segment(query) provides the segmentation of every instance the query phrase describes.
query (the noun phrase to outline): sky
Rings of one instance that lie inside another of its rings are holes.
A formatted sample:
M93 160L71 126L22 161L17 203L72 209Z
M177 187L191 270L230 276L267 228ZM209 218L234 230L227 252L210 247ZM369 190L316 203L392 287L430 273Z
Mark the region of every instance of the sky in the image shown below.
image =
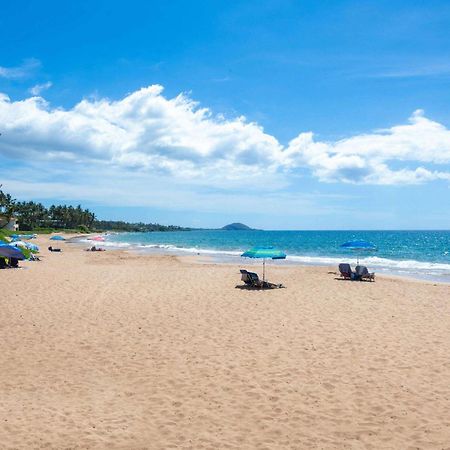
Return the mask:
M194 227L219 227L234 221L265 229L450 229L450 1L379 0L260 0L87 1L67 2L38 0L3 3L0 25L0 185L19 200L33 200L45 203L83 204L101 219L153 222Z

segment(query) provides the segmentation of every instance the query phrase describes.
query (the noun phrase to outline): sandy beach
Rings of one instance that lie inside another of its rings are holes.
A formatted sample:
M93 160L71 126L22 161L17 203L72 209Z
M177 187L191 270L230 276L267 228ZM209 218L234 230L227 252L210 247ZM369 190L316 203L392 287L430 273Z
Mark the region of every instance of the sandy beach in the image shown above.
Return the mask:
M45 448L56 449L227 449L450 449L450 285L378 277L374 284L336 280L335 268L268 265L269 281L286 284L287 288L269 291L249 291L236 288L240 283L239 268L261 266L194 263L192 259L169 256L144 256L118 251L92 253L72 244L60 243L62 254L42 250L42 262L22 262L23 270L1 270L0 345L0 448L5 449ZM38 243L46 250L49 238L40 236Z

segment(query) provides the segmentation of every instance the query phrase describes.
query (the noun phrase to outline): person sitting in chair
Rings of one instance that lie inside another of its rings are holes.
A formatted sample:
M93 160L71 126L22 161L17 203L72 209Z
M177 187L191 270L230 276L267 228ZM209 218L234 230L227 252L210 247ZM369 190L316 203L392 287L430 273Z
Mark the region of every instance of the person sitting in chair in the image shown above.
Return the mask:
M10 259L9 257L9 263L10 267L14 268L18 268L19 266L18 262L20 261L16 258L11 257Z

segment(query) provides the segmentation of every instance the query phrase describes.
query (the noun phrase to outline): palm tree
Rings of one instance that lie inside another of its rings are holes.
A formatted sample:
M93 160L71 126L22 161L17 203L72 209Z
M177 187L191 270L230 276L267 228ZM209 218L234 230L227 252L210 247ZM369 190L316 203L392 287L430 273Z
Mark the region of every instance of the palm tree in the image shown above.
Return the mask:
M9 221L13 216L16 210L16 200L12 198L10 194L6 194L0 189L0 213L2 213L6 218L8 223ZM0 187L1 188L2 184Z

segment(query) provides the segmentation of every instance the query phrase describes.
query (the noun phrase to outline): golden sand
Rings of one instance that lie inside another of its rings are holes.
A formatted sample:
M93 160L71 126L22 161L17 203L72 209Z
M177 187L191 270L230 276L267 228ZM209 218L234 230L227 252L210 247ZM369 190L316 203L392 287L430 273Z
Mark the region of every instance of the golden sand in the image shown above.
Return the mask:
M227 449L449 449L450 441L450 286L378 277L374 284L336 280L329 268L269 266L270 281L285 284L288 288L268 291L238 290L240 265L195 264L188 258L137 255L115 251L94 254L67 243L56 243L65 250L60 254L43 251L42 262L23 262L24 269L0 271L1 300L0 317L0 449L44 448L61 449ZM40 238L43 249L48 246L47 238Z

